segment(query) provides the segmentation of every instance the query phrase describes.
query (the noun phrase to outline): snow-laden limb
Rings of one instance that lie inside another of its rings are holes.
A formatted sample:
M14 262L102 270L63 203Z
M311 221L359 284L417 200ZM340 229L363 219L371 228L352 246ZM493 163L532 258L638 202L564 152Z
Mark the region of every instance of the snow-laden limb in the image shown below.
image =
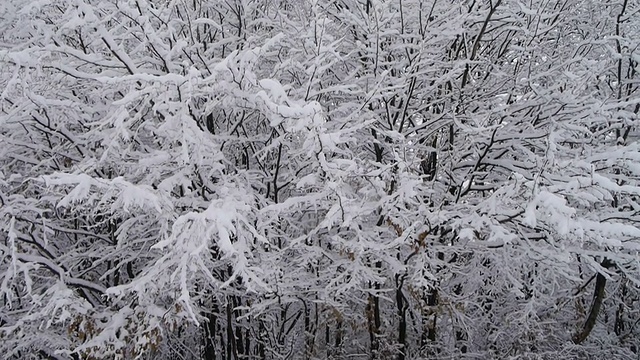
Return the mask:
M153 293L158 296L176 291L175 301L183 307L192 321L198 323L201 315L193 309L198 306L191 294L199 287L209 288L215 291L222 291L238 278L249 292L262 292L270 290L262 278L262 272L253 258L251 249L258 245L257 231L251 225L253 202L241 188L235 189L225 187L220 189L227 195L221 199L213 200L207 209L201 212L189 212L179 216L172 224L170 232L149 250L162 254L156 262L143 271L138 278L125 285L111 287L106 293L119 299L130 293L134 293L139 302L146 302L153 298ZM227 279L221 277L228 265L233 271Z

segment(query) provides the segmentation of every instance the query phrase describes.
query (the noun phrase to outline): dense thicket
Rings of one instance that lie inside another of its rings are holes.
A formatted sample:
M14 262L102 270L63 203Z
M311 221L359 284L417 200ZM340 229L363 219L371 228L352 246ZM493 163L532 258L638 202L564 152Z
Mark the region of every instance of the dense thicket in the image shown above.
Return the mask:
M0 351L9 359L361 359L600 358L637 359L640 348L640 120L640 3L626 0L127 0L3 0L0 9Z

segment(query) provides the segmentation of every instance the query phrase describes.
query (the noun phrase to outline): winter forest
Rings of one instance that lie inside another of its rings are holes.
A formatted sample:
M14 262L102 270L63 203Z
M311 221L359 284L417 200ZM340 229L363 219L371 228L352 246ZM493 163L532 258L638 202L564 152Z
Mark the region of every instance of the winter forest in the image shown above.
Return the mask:
M214 360L287 359L640 359L640 3L635 0L1 0L0 5L0 350L2 359L100 360L105 359Z

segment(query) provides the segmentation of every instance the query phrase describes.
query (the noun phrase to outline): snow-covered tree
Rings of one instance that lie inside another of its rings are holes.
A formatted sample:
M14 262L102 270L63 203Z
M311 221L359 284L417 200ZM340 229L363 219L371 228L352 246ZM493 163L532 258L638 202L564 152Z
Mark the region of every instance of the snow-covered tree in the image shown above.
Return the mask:
M0 6L0 348L9 359L289 359L550 358L637 358L640 335L640 146L639 115L640 6L633 1L549 0L516 1L358 0L28 1L6 0Z

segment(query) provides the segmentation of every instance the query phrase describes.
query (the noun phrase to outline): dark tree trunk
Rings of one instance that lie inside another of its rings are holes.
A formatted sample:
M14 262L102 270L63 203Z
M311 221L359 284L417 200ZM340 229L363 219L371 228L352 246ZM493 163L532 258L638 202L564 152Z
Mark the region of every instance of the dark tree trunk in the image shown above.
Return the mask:
M407 307L404 301L404 295L402 291L403 282L404 280L402 276L396 276L397 287L396 292L396 296L397 310L399 318L398 329L398 344L402 347L398 353L398 360L404 360L406 356L407 349L406 342L407 328L406 313Z
M207 316L207 322L204 328L204 360L215 360L216 358L215 338L217 329L216 326L217 319L216 314L212 313ZM214 313L217 310L214 306Z
M606 279L601 273L598 273L596 277L596 282L592 304L586 321L581 331L574 336L572 340L576 344L580 344L588 337L596 323L597 318L599 314L605 293ZM607 268L612 267L614 264L609 260L605 258L601 264L602 267Z

